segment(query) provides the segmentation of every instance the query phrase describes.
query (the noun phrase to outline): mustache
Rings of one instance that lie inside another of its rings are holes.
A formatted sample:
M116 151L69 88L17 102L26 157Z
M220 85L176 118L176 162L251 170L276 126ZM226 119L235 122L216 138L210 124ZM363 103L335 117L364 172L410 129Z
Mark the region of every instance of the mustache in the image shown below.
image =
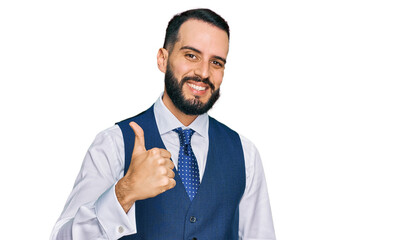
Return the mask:
M191 80L197 82L201 82L206 84L209 85L209 86L212 90L213 91L215 90L215 86L213 84L209 79L210 78L206 78L202 79L201 77L197 76L185 76L187 77L183 77L181 81L181 88L187 81Z

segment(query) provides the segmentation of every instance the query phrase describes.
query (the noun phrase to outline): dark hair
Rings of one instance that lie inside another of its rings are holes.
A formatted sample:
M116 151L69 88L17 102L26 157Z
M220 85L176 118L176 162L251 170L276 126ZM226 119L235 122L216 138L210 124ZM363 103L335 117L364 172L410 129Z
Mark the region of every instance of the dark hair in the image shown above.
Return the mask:
M216 13L209 9L205 9L199 8L201 9L192 9L178 14L173 17L169 22L166 31L165 39L164 43L163 48L167 49L169 47L174 46L178 39L178 33L180 28L183 23L190 19L200 20L204 22L209 23L223 30L228 34L228 40L230 35L229 32L229 27L227 22L220 16Z

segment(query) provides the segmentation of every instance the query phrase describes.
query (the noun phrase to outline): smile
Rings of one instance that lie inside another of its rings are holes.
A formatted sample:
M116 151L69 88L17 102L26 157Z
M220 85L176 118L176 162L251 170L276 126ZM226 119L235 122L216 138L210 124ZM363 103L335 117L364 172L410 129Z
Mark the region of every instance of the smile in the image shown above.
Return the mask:
M206 90L206 87L199 86L189 83L186 84L191 87L193 89L197 90L198 91L202 91Z

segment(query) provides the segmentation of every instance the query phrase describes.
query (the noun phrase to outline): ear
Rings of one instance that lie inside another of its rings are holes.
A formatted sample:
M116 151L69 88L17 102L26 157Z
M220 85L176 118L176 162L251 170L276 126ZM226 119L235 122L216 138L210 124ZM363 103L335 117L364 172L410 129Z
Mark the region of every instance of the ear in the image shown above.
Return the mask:
M166 49L162 48L160 48L157 54L157 64L160 71L164 73L166 72L168 56L168 51Z

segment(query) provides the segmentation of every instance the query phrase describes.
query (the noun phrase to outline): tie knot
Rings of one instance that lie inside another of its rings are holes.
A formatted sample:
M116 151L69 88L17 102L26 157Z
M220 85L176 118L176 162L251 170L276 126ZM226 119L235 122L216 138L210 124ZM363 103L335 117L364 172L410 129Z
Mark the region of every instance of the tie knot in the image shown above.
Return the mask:
M189 145L191 140L191 138L193 134L195 131L192 129L184 129L184 130L180 127L173 130L173 131L177 132L179 136L181 146L182 145Z

